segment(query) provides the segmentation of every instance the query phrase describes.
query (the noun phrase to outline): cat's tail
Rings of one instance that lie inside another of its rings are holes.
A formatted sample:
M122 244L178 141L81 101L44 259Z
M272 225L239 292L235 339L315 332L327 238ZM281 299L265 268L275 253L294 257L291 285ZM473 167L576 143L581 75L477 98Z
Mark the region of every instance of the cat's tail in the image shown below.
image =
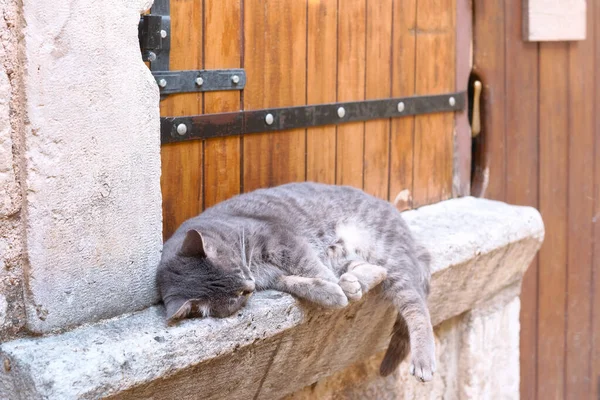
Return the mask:
M392 335L389 346L380 366L380 376L387 376L396 370L399 364L405 359L409 352L410 348L410 338L407 325L403 317L399 313L392 329Z

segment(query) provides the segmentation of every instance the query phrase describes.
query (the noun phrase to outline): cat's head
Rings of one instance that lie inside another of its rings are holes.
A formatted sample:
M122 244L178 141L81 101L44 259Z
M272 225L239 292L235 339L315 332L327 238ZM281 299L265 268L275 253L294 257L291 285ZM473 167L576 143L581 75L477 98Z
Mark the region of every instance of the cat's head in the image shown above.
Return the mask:
M171 257L160 265L157 274L157 281L166 309L167 320L171 324L181 319L207 316L226 317L235 313L245 305L249 296L255 289L255 285L243 263L239 250L229 243L221 243L222 239L210 238L208 244L200 232L192 229L187 232L181 246L174 257Z

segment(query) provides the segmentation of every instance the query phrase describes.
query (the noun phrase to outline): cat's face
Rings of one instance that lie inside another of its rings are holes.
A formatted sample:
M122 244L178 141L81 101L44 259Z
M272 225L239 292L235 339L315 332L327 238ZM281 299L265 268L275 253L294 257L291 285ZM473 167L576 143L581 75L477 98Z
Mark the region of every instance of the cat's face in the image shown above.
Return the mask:
M249 297L255 289L254 283L249 276L234 248L221 243L212 243L207 246L201 234L195 230L190 230L186 235L182 245L176 256L160 266L158 273L158 285L167 310L167 318L170 324L186 318L210 316L217 317L228 317L244 307Z

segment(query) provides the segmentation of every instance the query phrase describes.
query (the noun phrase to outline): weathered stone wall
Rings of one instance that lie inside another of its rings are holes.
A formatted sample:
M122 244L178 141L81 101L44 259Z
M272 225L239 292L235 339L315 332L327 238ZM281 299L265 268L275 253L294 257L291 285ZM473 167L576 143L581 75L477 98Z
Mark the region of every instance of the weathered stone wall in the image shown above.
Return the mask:
M0 195L0 341L14 336L25 327L31 332L44 333L141 309L153 304L158 298L153 282L162 242L158 89L150 72L141 60L137 32L140 12L150 7L152 0L61 0L45 1L0 0Z
M23 300L23 291L24 285L23 274L26 260L24 256L24 226L25 210L23 206L25 171L24 165L25 145L25 100L23 80L24 68L24 47L22 37L23 22L20 0L0 0L0 342L16 336L21 332L26 321Z

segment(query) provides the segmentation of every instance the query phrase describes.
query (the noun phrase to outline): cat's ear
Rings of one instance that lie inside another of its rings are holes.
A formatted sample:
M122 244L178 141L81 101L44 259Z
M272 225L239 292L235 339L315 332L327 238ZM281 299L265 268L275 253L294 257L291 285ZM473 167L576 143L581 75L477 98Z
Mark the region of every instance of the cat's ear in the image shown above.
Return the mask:
M176 299L178 300L172 300L165 304L166 309L166 313L167 323L171 325L180 320L187 318L191 313L193 304L191 300Z
M200 232L196 230L192 229L187 232L179 253L184 256L191 257L206 257L206 249L205 242Z

